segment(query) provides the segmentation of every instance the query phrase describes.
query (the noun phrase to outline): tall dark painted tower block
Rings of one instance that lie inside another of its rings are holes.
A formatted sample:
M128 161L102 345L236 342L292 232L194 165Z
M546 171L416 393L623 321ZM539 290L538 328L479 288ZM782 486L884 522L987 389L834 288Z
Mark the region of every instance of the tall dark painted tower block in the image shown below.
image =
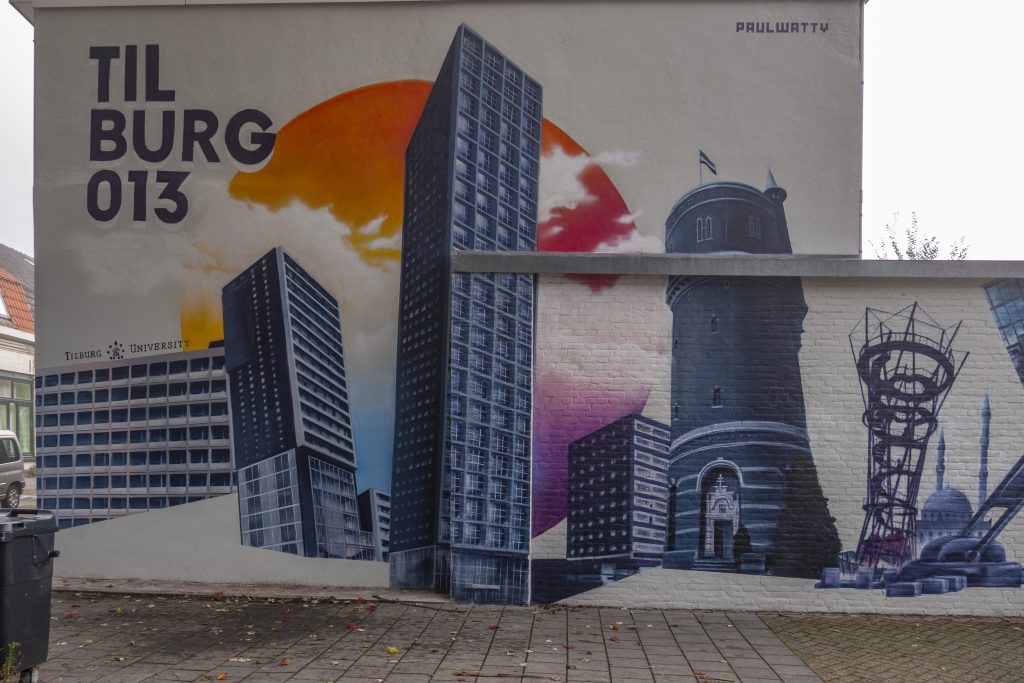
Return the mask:
M668 567L729 571L737 567L789 576L818 577L822 568L833 565L840 546L833 519L829 514L809 449L799 359L803 321L807 310L799 278L730 278L675 276L668 281L667 302L673 312L672 350L669 536L664 563ZM726 251L765 254L792 254L784 207L787 195L769 172L765 191L730 181L698 186L679 199L666 223L666 252L704 254Z
M356 461L338 301L280 247L271 250L222 289L225 338L225 368L229 377L234 456L237 472L241 538L243 544L313 557L375 559L374 538L360 529L356 499Z
M465 25L459 27L406 151L405 198L398 337L396 403L390 556L392 586L449 590L457 601L522 604L529 598L530 458L534 308L534 283L532 275L494 274L449 274L453 249L507 251L535 249L542 104L541 86Z

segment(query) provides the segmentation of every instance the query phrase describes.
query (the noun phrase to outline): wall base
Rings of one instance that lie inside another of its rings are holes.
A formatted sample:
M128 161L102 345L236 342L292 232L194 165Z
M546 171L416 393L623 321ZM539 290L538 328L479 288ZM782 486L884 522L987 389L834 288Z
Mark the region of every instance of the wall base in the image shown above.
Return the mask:
M127 579L144 581L198 582L216 584L386 588L388 584L388 564L379 562L304 557L241 545L236 493L206 500L61 530L56 534L56 545L62 556L55 561L55 577L83 579Z

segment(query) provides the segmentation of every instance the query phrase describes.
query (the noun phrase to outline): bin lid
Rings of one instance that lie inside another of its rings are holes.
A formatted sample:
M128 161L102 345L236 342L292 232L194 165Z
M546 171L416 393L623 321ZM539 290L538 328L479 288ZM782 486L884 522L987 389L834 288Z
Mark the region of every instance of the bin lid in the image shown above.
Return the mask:
M0 543L6 543L19 537L55 532L58 527L56 517L53 511L28 508L0 509Z

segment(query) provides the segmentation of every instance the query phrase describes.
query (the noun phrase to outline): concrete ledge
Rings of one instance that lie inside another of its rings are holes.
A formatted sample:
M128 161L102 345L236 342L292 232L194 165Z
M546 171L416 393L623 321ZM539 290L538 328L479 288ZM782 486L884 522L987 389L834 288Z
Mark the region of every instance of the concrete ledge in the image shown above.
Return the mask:
M865 260L848 256L719 254L698 256L677 254L606 254L539 252L498 252L458 251L453 256L452 271L465 273L480 272L535 273L539 274L658 275L793 277L931 279L975 279L1024 278L1024 261L931 261Z

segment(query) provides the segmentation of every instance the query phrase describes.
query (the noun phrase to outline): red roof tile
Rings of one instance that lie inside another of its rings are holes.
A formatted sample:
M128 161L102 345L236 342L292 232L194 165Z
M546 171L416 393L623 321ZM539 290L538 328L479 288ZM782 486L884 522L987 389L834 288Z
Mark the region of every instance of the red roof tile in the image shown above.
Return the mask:
M34 318L24 289L21 283L5 270L0 269L0 290L9 318L0 317L0 326L12 327L25 332L34 333Z

